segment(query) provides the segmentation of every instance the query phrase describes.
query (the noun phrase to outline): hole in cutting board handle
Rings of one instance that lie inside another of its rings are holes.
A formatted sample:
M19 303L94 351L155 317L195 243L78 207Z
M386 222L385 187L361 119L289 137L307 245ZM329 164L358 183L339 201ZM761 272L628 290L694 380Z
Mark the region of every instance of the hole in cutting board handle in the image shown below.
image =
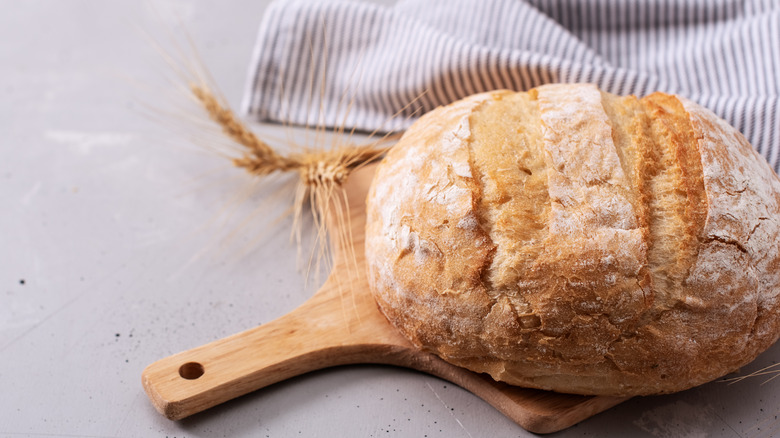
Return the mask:
M179 375L183 378L188 380L192 380L200 378L205 372L203 365L199 363L195 362L189 362L182 365L179 369Z

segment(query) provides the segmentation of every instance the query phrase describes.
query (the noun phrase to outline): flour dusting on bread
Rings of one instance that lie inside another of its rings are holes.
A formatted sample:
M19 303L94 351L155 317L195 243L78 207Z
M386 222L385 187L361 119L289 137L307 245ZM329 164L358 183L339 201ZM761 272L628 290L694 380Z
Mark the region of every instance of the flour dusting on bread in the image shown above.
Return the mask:
M412 343L453 363L512 384L572 393L622 396L674 392L709 381L741 367L778 339L780 328L780 180L737 131L695 103L660 92L641 98L613 96L587 84L554 84L521 93L502 91L480 94L432 111L412 126L379 167L367 200L366 256L371 290L382 312Z

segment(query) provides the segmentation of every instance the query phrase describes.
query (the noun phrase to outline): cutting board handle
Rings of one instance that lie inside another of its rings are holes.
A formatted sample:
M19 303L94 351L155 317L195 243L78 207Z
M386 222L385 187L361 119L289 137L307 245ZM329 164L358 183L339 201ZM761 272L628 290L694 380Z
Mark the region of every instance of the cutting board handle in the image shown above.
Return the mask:
M315 370L338 365L361 362L365 355L364 340L361 331L350 331L350 327L344 325L334 326L334 311L341 312L336 308L329 310L322 307L341 306L340 301L319 293L294 311L269 323L157 361L147 367L142 374L143 386L157 410L169 419L180 419L226 401L280 381Z
M324 285L307 301L290 313L268 323L152 363L142 373L142 383L155 408L169 419L180 419L277 382L312 371L339 365L362 363L404 364L412 350L410 343L395 331L378 311L372 296L368 293L364 270L360 264L363 259L362 250L346 254L337 245L334 249L334 268ZM350 199L349 213L355 247L363 249L364 201L373 173L373 165L351 174L346 192ZM333 215L327 218L329 226L333 229L335 217L345 217Z

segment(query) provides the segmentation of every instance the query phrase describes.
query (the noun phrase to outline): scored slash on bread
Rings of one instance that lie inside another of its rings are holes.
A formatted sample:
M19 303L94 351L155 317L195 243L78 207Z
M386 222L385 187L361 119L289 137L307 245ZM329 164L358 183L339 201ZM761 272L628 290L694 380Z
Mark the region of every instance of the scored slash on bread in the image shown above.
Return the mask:
M554 84L521 93L499 91L475 95L428 113L412 126L380 165L368 197L366 239L369 284L383 314L414 344L451 362L511 384L571 393L624 396L674 392L713 380L750 362L780 336L780 218L780 180L740 133L704 108L683 98L657 92L642 98L613 96L587 84Z

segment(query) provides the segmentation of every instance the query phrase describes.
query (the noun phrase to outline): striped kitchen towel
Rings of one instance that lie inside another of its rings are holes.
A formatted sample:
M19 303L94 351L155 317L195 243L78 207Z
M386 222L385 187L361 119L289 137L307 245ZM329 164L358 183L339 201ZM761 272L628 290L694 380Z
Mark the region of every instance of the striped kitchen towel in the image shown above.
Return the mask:
M391 6L342 1L318 2L297 0L272 2L262 20L250 70L242 111L252 120L355 129L366 131L389 131L403 129L422 113L473 93L502 88L524 90L549 82L590 82L611 93L644 95L657 90L685 96L704 105L739 129L776 170L780 170L780 0L405 0Z

